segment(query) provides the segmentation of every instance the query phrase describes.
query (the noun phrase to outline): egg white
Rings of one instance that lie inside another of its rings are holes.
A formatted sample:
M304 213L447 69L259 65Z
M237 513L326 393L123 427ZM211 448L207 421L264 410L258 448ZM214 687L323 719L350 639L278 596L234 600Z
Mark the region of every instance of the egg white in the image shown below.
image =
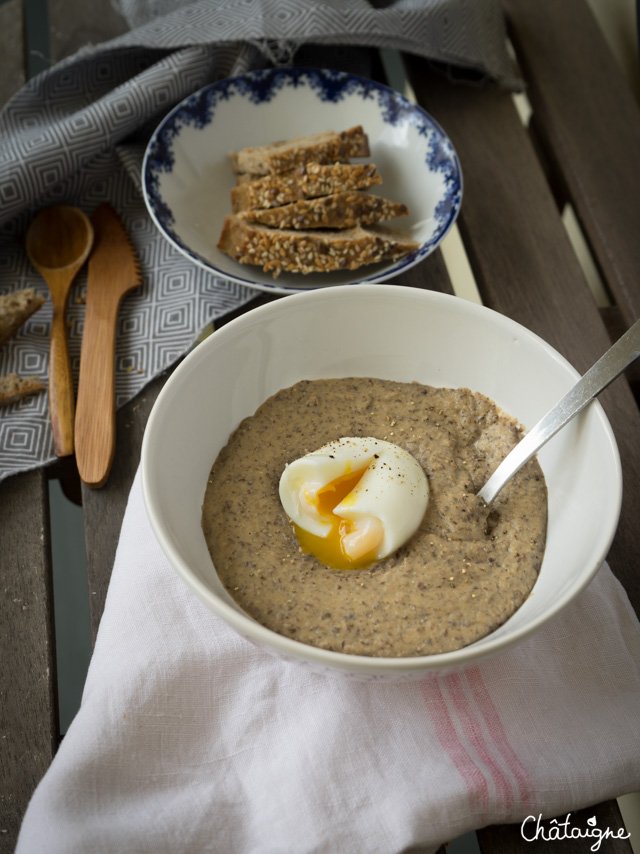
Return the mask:
M351 524L344 527L353 530L353 548L358 552L358 536L376 542L372 558L380 560L399 548L414 534L421 522L428 504L429 491L427 478L421 466L413 456L397 445L371 437L342 437L286 465L279 483L280 501L289 518L296 526L318 537L326 538L335 527L337 517ZM318 506L318 493L334 481L353 472L363 472L353 488L334 508L331 514L321 513ZM346 536L342 541L343 550L349 551L349 541Z

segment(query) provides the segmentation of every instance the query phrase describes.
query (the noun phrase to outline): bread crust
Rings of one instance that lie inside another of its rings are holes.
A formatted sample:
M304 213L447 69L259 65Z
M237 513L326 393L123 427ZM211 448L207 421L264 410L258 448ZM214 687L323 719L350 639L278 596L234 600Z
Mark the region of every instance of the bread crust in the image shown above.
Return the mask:
M38 377L34 376L23 378L14 373L0 377L0 406L12 404L25 397L39 392L45 389L45 385Z
M33 288L19 289L14 292L0 297L0 347L13 336L24 323L46 302L45 298L35 292Z

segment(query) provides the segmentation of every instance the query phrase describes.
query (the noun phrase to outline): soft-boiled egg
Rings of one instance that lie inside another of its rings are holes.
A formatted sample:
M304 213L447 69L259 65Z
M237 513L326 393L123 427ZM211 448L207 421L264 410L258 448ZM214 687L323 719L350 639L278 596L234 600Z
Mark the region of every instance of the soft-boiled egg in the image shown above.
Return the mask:
M421 523L427 506L429 493L427 478L421 466L411 454L394 444L376 438L342 437L300 458L285 467L279 483L279 494L282 505L292 523L302 551L313 554L325 565L336 569L360 568L387 556L404 544L415 532Z

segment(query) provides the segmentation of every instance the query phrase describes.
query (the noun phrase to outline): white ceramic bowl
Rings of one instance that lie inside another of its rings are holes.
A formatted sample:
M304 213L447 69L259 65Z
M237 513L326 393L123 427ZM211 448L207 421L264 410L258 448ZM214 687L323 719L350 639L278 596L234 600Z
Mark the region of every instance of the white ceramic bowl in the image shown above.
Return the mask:
M167 240L193 262L215 274L261 290L285 293L331 285L386 280L426 258L437 247L457 218L462 196L462 178L459 162L451 141L431 116L393 90L365 78L325 69L281 68L253 72L213 83L188 97L163 119L148 144L142 171L144 198L153 221ZM276 280L258 266L242 265L216 248L225 215L231 212L230 191L235 183L228 152L330 129L340 131L361 123L370 140L371 156L363 161L377 164L384 182L370 191L408 205L410 214L388 223L406 231L420 244L419 249L396 261L315 276L283 272Z
M157 400L147 425L142 452L143 491L151 523L165 554L186 583L216 613L247 639L276 655L323 672L358 678L406 679L465 666L518 643L559 613L590 581L606 555L618 521L621 498L621 471L616 442L600 404L595 402L551 440L538 455L548 486L549 515L547 544L541 571L532 595L506 623L490 635L456 652L413 658L367 658L322 650L287 639L257 624L235 605L218 580L201 531L201 506L210 467L232 430L271 394L302 379L367 376L448 387L466 387L484 394L530 429L578 378L578 374L555 350L527 329L495 312L456 297L388 284L324 289L290 296L252 311L223 327L198 346L174 372Z

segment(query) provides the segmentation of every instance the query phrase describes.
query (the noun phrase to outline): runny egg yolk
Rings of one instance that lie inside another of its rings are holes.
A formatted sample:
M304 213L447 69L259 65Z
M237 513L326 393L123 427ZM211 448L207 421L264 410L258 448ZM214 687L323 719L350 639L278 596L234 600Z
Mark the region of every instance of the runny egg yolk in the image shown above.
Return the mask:
M348 496L356 486L367 469L363 468L340 475L317 491L314 498L305 493L305 500L302 505L313 504L320 515L331 522L331 529L325 538L313 534L292 522L302 552L314 555L323 565L340 570L364 568L375 560L375 551L382 538L382 529L377 520L369 520L369 524L360 526L356 523L339 517L333 513L334 508Z
M278 489L281 504L296 534L301 551L315 556L321 564L337 570L359 569L387 557L405 544L417 530L424 516L428 501L428 481L420 463L405 449L374 437L341 437L287 464L281 474Z

